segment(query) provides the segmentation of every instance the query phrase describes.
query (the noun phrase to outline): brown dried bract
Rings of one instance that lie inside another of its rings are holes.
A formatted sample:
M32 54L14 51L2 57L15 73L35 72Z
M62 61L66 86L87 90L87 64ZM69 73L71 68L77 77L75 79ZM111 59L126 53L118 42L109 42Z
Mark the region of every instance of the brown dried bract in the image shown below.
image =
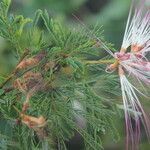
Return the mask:
M23 93L26 93L27 89L27 87L25 83L25 82L20 79L16 79L13 83L13 87L16 89L17 89Z
M31 71L30 71L26 73L25 73L22 78L19 78L14 81L13 86L15 88L19 90L24 93L29 91L31 89L35 87L36 86L43 84L44 80L43 82L43 78L41 74L42 73L37 72L39 73L35 73Z
M30 128L34 130L40 139L41 137L42 139L47 137L47 134L45 128L46 130L46 126L47 124L46 120L43 116L37 117L31 116L23 114L19 115L21 116L21 122L26 125Z
M28 72L23 75L23 77L19 78L14 81L13 86L16 90L17 89L23 93L26 97L25 101L23 105L22 112L24 113L27 109L29 106L29 101L32 96L39 91L43 91L41 90L45 89L46 86L43 78L41 73L37 72L38 73L35 73L31 71Z
M42 86L44 84L44 80L41 73L27 72L23 77L23 78L25 81L27 88L28 91L36 86Z
M42 78L42 77L41 73L37 72L38 73L31 72L33 71L29 71L23 75L23 78L27 80L33 78L37 79Z
M108 66L106 70L109 72L112 72L118 68L119 64L119 60L117 58L114 63Z
M44 127L46 124L46 120L43 116L37 117L39 118L31 116L23 114L19 115L21 116L22 123L26 124L29 128L32 128L36 130L38 128Z
M19 69L25 69L29 67L35 66L46 56L46 52L44 51L42 51L42 52L34 56L34 57L22 60L17 66L16 69L19 70L17 69L21 70Z
M26 69L27 67L36 65L38 62L38 60L34 58L30 58L25 60L24 60L20 62L16 68L19 69Z

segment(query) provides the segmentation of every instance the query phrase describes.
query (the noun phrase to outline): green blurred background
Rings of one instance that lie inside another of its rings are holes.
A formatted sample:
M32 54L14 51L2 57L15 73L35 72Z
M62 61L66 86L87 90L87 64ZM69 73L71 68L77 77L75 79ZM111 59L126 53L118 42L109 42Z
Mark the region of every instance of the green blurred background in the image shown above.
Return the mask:
M115 49L119 49L121 44L127 19L130 6L130 0L12 0L12 4L11 6L10 13L23 14L24 16L33 18L34 14L37 9L47 9L50 15L55 18L58 18L59 20L67 25L76 26L79 22L75 19L74 15L84 22L88 26L93 26L97 24L102 27L106 41L113 43ZM15 58L14 58L9 50L11 47L0 37L0 74L1 74L0 78L1 82L7 75L13 67L16 62ZM106 150L120 150L124 149L124 141L125 136L124 129L124 120L119 118L114 118L118 129L120 133L121 139L118 141L116 143L109 138L109 134L103 137L104 146ZM78 144L79 146L81 142L77 137L70 141L70 150L73 150L73 148L79 150ZM146 139L144 138L142 144L141 150L149 150L150 148L146 147L147 145ZM146 1L150 4L149 0Z
M57 17L58 18L62 21L66 22L71 23L71 21L76 19L72 16L75 15L81 19L82 20L83 20L86 25L95 25L97 22L99 25L103 25L103 29L105 30L105 36L108 41L110 41L116 45L117 46L114 47L119 48L122 39L123 33L125 26L129 8L130 6L130 0L13 0L11 11L14 12L23 14L26 16L28 16L32 17L37 9L47 9L51 16Z

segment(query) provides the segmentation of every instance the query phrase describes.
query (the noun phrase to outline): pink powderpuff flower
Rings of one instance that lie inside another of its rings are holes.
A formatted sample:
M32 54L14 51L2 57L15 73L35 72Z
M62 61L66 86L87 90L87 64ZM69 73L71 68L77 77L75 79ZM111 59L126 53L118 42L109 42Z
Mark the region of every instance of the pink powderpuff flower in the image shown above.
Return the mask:
M138 150L138 146L140 141L140 137L141 123L142 123L145 129L147 135L150 140L150 121L141 104L137 95L138 94L145 95L138 90L135 86L131 84L127 78L128 76L132 76L132 78L137 79L141 85L144 84L150 85L150 62L148 56L150 52L150 10L145 8L145 0L140 0L140 2L137 6L137 0L132 0L132 2L127 22L126 27L120 52L113 53L102 41L102 40L98 38L76 17L80 22L89 32L90 38L94 38L105 51L115 58L115 62L107 67L106 70L108 72L112 72L118 69L118 73L120 78L121 89L122 93L123 105L125 113L126 138L126 149ZM136 2L136 7L133 9L135 5ZM133 14L133 10L135 10L134 12Z
M129 15L125 32L124 37L122 44L121 49L119 53L115 53L115 57L118 62L118 63L114 68L114 64L110 65L109 69L115 70L114 69L118 68L120 79L122 94L125 113L125 119L127 139L126 140L127 149L137 150L138 148L138 144L140 140L140 123L142 122L145 128L147 135L150 136L150 121L148 117L144 111L138 97L137 97L136 93L138 93L142 94L140 91L129 82L125 74L127 73L138 80L139 82L143 82L148 85L150 84L150 62L148 56L147 58L149 51L150 53L150 12L149 10L145 11L144 2L145 1L141 1L141 5L138 9L137 7L133 16L132 18L132 12L134 1L133 1L129 14ZM131 48L130 52L126 53L129 47ZM132 110L132 117L131 115L131 111L129 110ZM133 128L133 121L135 125Z
M150 62L146 60L144 60L142 55L129 53L115 53L116 58L118 59L119 63L126 72L128 72L128 74L133 76L134 77L135 77L140 80L141 80L146 84L150 84Z
M131 76L139 81L140 84L142 85L141 81L149 86L150 84L150 62L148 57L150 50L150 10L145 11L147 10L144 6L145 2L144 0L141 0L140 4L141 5L136 8L133 17L132 14L134 3L135 1L133 0L132 3L129 14L126 27L124 36L120 52L118 52L112 55L116 59L115 63L114 63L109 66L105 69L111 72L117 69L120 77L122 96L125 114L125 121L127 138L126 139L126 149L137 150L140 140L140 131L141 127L140 124L142 123L145 128L146 133L149 138L150 136L150 122L149 118L144 111L142 106L137 95L136 94L138 93L144 95L144 94L140 92L137 88L130 83L126 76L126 75Z

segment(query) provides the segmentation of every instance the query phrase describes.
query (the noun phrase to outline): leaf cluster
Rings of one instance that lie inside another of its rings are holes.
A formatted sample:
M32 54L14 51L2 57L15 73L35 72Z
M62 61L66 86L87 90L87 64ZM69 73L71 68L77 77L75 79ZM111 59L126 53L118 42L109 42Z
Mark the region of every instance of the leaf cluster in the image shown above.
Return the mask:
M62 24L57 20L50 18L47 11L38 10L35 15L35 18L31 20L22 16L8 16L8 12L10 1L4 0L1 2L0 13L0 35L11 43L15 47L14 54L18 55L18 64L14 65L14 70L9 79L1 86L0 103L0 142L0 148L5 149L58 149L63 150L67 149L66 142L71 139L74 135L76 133L83 137L84 143L84 149L95 150L102 149L102 137L108 132L110 132L113 138L119 138L113 122L113 116L117 115L113 107L113 102L109 103L108 98L104 98L103 92L97 93L97 82L99 79L99 90L102 90L109 94L113 97L117 95L117 82L114 76L105 76L103 68L99 65L88 65L84 62L94 55L98 57L102 50L102 47L96 48L97 41L89 37L84 31L74 30ZM19 112L20 112L24 104L26 97L30 93L29 107L25 113L29 115L37 117L41 115L46 119L46 126L38 130L38 132L29 127L23 122ZM30 84L28 86L23 76L31 71L40 74L42 79L33 80L33 78L26 81ZM23 86L14 86L17 80L20 84L24 84L30 89L24 93ZM38 25L38 23L41 19L44 27L41 29ZM25 25L30 22L30 26L24 28ZM38 83L34 85L35 89L29 87L33 86L34 82ZM44 57L39 54L44 51ZM113 89L116 85L114 92L108 91ZM104 82L106 78L108 82ZM34 81L32 85L30 81ZM18 120L16 124L16 119Z

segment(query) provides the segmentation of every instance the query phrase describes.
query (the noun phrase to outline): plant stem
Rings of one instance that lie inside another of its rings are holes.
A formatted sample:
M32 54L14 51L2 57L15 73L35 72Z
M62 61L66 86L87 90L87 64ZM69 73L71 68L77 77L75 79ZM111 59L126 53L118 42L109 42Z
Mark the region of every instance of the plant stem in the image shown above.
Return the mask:
M95 60L89 61L85 61L85 64L109 64L114 63L115 59L112 59L108 60Z

